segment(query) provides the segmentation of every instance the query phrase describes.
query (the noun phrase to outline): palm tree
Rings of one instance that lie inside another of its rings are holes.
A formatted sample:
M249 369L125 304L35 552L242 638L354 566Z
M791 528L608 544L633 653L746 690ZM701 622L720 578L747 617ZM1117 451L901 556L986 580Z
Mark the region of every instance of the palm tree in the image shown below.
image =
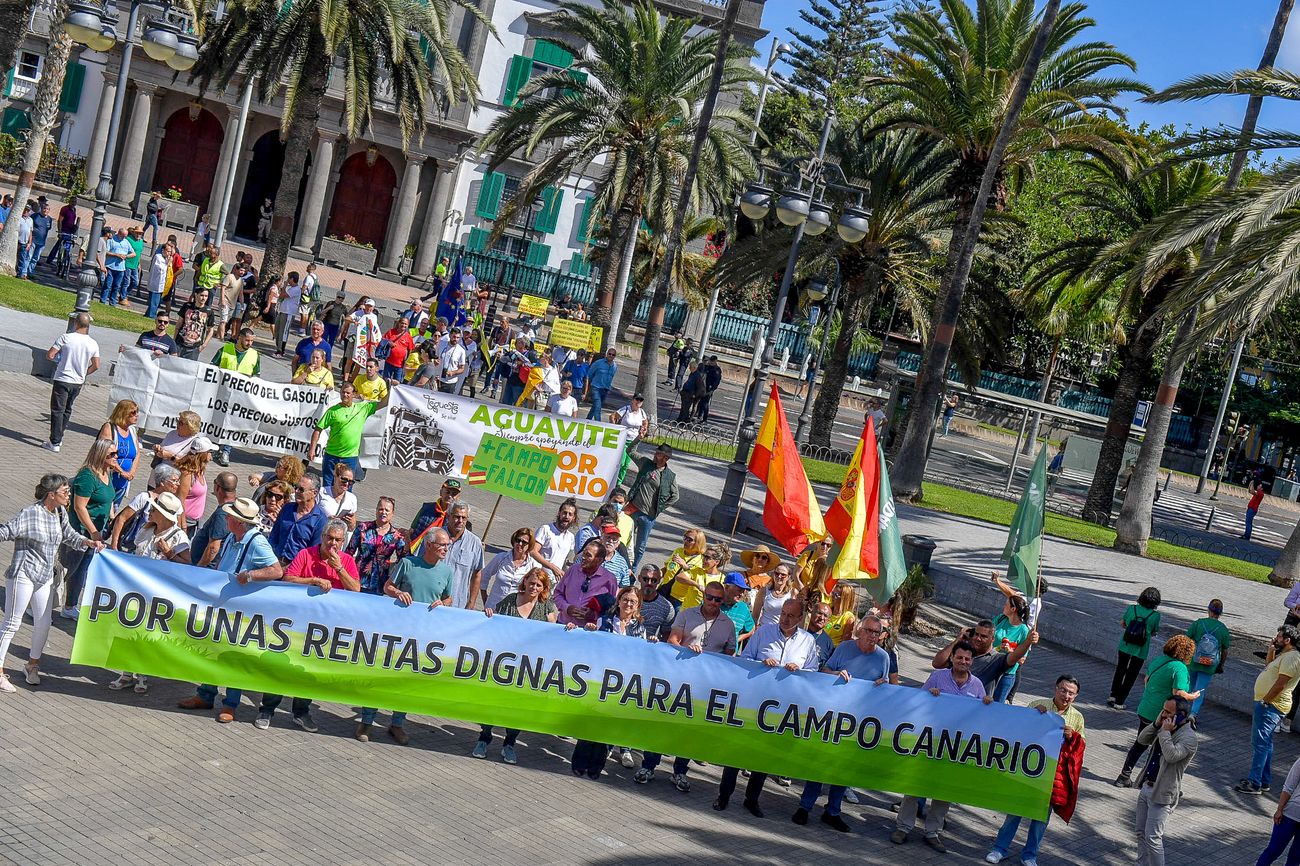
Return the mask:
M700 116L699 107L708 90L719 35L708 30L692 34L698 24L692 19L661 16L649 0L639 0L628 9L618 0L604 0L600 9L568 1L543 18L547 29L578 58L571 69L538 76L524 88L516 105L492 124L479 149L490 154L489 172L513 158L537 160L509 201L503 202L491 240L496 238L518 210L534 200L544 188L599 167L602 172L596 187L596 217L607 229L610 247L602 273L596 322L606 326L606 340L612 344L622 314L640 222L647 215L652 189L661 188L667 197L684 176ZM748 149L749 122L735 109L716 112L692 188L693 210L721 209L754 168ZM744 59L745 49L733 45L723 72L720 92L735 95L758 75Z
M1202 162L1156 165L1148 149L1136 148L1123 159L1107 153L1092 154L1080 164L1082 177L1078 187L1061 193L1061 202L1095 217L1089 223L1102 228L1049 249L1036 261L1026 291L1039 307L1053 308L1067 301L1078 308L1114 305L1117 315L1133 323L1119 348L1119 372L1095 471L1083 512L1084 518L1099 523L1109 522L1114 492L1139 395L1153 367L1162 324L1162 305L1194 270L1198 256L1185 244L1158 269L1144 268L1144 230L1179 208L1213 193L1221 180Z
M31 192L51 129L57 116L64 78L72 47L72 40L62 25L67 9L67 0L59 0L51 11L51 30L41 74L30 114L30 126L26 133L21 168L14 196L14 213L19 215ZM18 243L19 218L8 219L0 233L0 273L14 275ZM39 248L34 254L39 257Z
M341 61L344 80L343 117L346 136L356 139L369 126L385 73L404 143L422 138L429 106L442 99L473 99L478 93L477 80L447 26L453 4L466 10L493 32L491 24L472 0L351 0L345 4L320 0L230 0L223 18L209 24L193 74L204 90L213 85L225 90L238 73L257 82L257 98L267 103L283 89L282 133L285 137L285 155L262 270L263 281L273 280L284 273L294 229L294 216L308 152L317 129L323 100L336 60Z
M892 73L888 81L899 90L903 106L885 127L917 128L946 143L957 159L949 182L954 204L947 263L932 315L934 329L916 385L912 415L894 466L894 495L907 499L919 498L937 399L942 387L984 209L1005 202L1010 181L1039 153L1101 146L1116 133L1102 112L1119 113L1112 100L1123 92L1150 92L1144 85L1132 79L1102 75L1111 67L1135 68L1134 61L1105 42L1075 42L1094 22L1085 16L1083 4L1050 2L1040 21L1032 0L982 0L974 11L962 0L941 0L941 14L924 10L898 13L897 50L888 52Z

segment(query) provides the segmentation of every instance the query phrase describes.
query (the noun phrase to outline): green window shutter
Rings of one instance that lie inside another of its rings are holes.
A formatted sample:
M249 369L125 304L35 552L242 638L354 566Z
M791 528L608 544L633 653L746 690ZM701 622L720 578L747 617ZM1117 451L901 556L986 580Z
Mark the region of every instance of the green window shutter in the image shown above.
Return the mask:
M588 78L588 73L581 70L570 70L569 75L576 81L580 83L585 83Z
M480 188L475 212L477 216L487 219L495 219L498 215L506 177L504 173L498 172L491 172L486 174Z
M541 267L547 267L549 262L550 246L537 242L529 242L528 248L525 260L526 264Z
M591 222L595 209L596 199L590 198L583 201L581 206L578 225L577 240L584 243L588 242L591 234Z
M518 95L530 81L533 59L522 55L514 55L511 60L508 67L502 103L507 108L514 107L518 102Z
M571 273L578 276L589 276L591 271L591 265L581 253L574 253L570 260L569 267Z
M9 70L6 79L4 93L4 97L9 97L12 93L13 86L16 67Z
M4 110L3 116L0 120L0 134L16 137L23 131L30 128L30 120L27 112L17 108L9 107Z
M85 77L86 65L79 63L74 63L67 66L59 103L59 111L65 113L74 113L78 111Z
M473 252L482 252L486 251L486 245L488 237L490 233L487 229L476 227L470 227L469 234L466 245L466 250Z
M568 68L574 63L574 56L572 52L556 43L547 40L539 39L534 41L532 57L535 61L559 68Z
M544 233L550 233L555 231L557 225L560 206L563 200L564 190L551 186L543 188L542 195L544 205L537 217L534 226L535 230Z

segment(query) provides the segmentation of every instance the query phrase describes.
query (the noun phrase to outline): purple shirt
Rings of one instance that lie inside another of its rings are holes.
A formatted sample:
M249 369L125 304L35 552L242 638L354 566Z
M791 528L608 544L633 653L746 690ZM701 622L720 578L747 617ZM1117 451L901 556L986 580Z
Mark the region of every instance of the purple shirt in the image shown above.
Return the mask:
M552 594L552 598L559 611L558 622L564 624L576 621L566 612L569 606L584 606L588 600L603 593L613 596L619 591L616 577L602 566L589 576L582 571L580 563L575 562L565 573L556 586Z
M941 693L967 696L979 699L983 699L987 694L981 681L971 673L965 684L959 686L954 680L951 669L946 668L932 673L921 688L927 689L938 688Z

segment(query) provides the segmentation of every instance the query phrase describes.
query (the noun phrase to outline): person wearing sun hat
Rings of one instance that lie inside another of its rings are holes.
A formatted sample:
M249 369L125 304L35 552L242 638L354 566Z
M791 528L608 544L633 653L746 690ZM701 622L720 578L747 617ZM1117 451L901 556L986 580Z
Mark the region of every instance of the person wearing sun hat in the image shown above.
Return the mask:
M745 569L744 573L748 586L755 589L761 588L770 582L770 571L778 564L779 559L766 544L759 543L752 549L740 552L740 558Z

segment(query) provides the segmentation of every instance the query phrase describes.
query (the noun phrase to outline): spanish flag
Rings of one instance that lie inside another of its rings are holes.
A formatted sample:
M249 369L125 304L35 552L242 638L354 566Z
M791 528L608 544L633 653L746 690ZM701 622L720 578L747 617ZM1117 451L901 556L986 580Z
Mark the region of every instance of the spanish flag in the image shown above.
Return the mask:
M818 504L799 457L799 449L793 438L782 407L777 387L773 382L770 398L763 416L749 464L749 470L767 486L763 518L764 524L777 540L792 554L797 555L814 540L824 537L826 532Z
M877 441L873 421L869 417L839 493L825 515L825 526L841 548L832 570L833 579L859 582L878 601L883 603L889 600L906 578L907 572L892 493L883 452Z

